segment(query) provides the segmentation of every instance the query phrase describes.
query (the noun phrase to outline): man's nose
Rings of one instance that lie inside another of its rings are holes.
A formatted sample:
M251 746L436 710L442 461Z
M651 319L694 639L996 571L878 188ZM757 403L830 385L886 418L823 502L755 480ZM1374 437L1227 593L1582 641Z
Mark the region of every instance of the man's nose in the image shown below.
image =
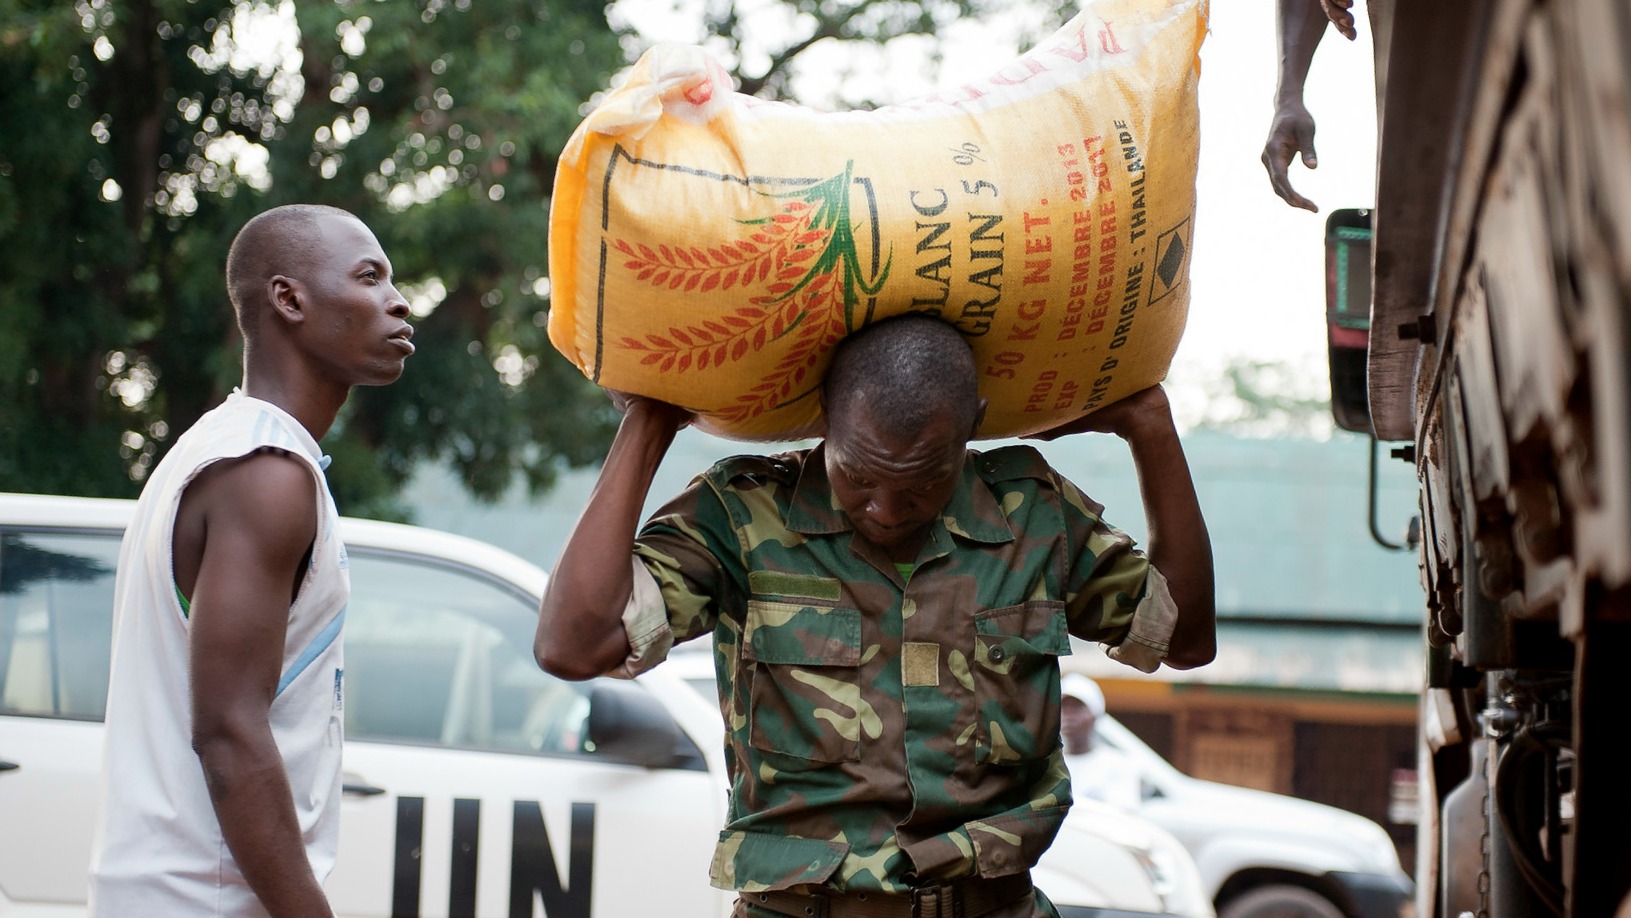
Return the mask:
M873 495L869 501L868 513L871 518L880 524L887 527L898 525L906 521L909 509L907 502L898 495L886 492Z
M400 318L406 318L410 312L409 304L393 284L390 290L390 298L388 302L388 311L390 315Z

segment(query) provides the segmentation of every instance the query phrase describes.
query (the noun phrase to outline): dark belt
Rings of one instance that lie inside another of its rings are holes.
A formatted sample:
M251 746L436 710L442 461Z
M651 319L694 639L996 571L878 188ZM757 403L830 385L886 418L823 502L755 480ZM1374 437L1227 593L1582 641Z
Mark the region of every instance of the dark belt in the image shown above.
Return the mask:
M1032 885L1028 873L995 878L967 878L940 885L920 887L908 893L891 894L872 891L837 892L815 887L806 892L779 890L740 894L745 901L793 918L977 918L1031 895Z

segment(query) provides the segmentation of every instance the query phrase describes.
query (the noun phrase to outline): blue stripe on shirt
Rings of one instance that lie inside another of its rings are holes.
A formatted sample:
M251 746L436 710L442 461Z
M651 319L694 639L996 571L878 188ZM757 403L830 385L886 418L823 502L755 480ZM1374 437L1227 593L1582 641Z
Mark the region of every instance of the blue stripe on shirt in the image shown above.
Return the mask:
M331 645L340 633L344 622L346 610L342 608L332 621L319 633L282 676L278 684L275 697L280 696L283 691Z

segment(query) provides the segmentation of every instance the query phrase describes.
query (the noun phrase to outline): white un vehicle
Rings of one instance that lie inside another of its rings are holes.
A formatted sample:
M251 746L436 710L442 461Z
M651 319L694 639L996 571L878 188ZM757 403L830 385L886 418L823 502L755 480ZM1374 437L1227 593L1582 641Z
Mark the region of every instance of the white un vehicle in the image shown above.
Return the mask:
M326 886L339 916L471 916L475 918L724 918L734 897L708 885L708 867L725 809L722 730L717 709L660 667L636 682L555 680L536 667L531 650L537 604L547 576L536 567L484 543L416 527L347 519L342 524L354 586L346 624L347 677L345 771L339 860ZM0 493L0 917L59 918L84 914L109 655L111 600L119 541L131 502ZM1034 875L1068 918L1125 918L1151 914L1211 918L1194 862L1170 834L1136 817L1080 806Z
M1196 779L1177 770L1108 714L1095 720L1095 737L1134 759L1142 776L1143 802L1137 813L1172 833L1187 847L1197 864L1205 891L1213 898L1220 918L1399 918L1412 912L1413 883L1401 867L1394 844L1382 826L1358 814L1288 796Z

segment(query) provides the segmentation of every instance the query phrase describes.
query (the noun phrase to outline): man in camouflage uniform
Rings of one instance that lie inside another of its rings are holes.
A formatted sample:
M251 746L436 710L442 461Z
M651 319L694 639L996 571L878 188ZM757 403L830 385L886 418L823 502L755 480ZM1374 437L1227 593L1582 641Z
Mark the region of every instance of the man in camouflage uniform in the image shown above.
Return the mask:
M726 731L731 803L711 869L714 885L741 891L736 916L1032 918L1057 914L1027 874L1058 831L1072 799L1060 741L1059 656L1072 652L1068 635L1104 642L1111 656L1145 671L1209 663L1215 649L1210 545L1164 393L1153 388L1048 434L1101 429L1122 435L1134 451L1150 526L1149 556L1100 519L1101 510L1027 446L976 452L966 448L983 412L970 348L946 322L918 316L884 320L845 340L823 385L827 437L811 451L722 460L659 512L636 538L637 519L656 468L686 416L682 410L646 399L625 400L625 418L582 519L569 540L543 604L536 647L541 665L564 678L638 674L662 661L672 643L711 634Z

